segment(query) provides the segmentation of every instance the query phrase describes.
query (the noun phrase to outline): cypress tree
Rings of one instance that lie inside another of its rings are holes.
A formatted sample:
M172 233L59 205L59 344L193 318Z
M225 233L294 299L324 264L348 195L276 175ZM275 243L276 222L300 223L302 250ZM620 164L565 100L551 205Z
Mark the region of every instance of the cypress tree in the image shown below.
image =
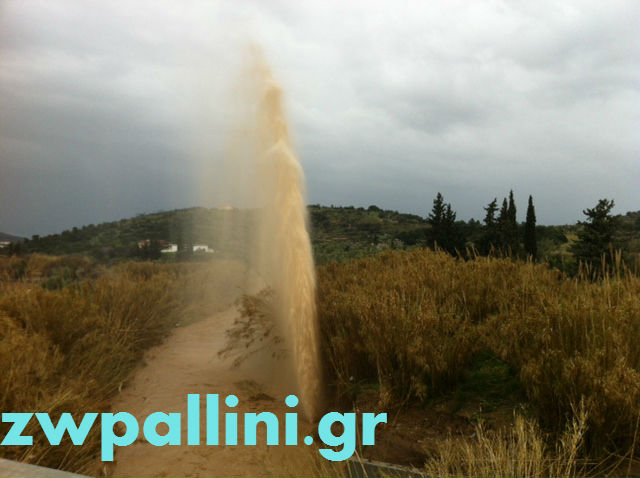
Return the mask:
M516 224L516 208L514 198L513 190L510 190L509 196L508 211L508 216L509 220L512 224Z
M490 252L492 246L496 247L497 246L496 242L498 237L497 224L495 215L498 209L497 204L497 198L494 198L484 209L486 213L484 220L484 231L481 242L481 253L486 254Z
M507 224L507 245L511 250L512 254L517 254L520 247L518 231L516 207L514 197L513 190L510 189L507 215L508 219Z
M453 211L450 203L447 203L446 205L444 214L443 219L443 224L447 226L451 226L451 225L455 224L455 220L457 214Z
M503 202L498 217L498 223L506 223L508 220L508 206L507 199L503 197Z
M442 238L443 248L453 255L464 246L462 239L455 221L456 221L456 214L453 210L450 203L445 206L445 211L443 219L443 236Z
M432 210L428 217L428 221L430 222L432 226L439 226L442 222L444 216L445 208L444 200L442 195L439 191L436 197L433 201L433 205Z
M505 253L508 248L509 240L509 220L508 203L506 198L504 198L498 217L497 224L497 233L496 242L495 247L499 250Z
M429 243L433 248L437 244L439 247L453 255L465 245L462 236L456 223L456 214L453 210L450 203L445 203L442 194L438 192L436 197L433 202L433 208L429 215L428 220L431 225L431 230L429 236Z
M434 248L436 243L441 247L443 247L442 241L443 223L445 208L444 199L441 193L439 191L433 202L432 210L428 216L428 221L432 227L429 236L429 244Z
M533 203L532 196L529 195L524 234L524 245L526 254L531 257L534 261L537 259L537 249L536 226L536 222L535 209Z

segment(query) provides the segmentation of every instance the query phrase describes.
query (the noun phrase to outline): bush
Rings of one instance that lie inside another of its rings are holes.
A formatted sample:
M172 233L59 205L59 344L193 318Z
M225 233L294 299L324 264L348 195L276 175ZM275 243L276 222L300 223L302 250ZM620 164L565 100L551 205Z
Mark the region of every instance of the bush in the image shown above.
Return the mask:
M588 471L587 463L579 459L585 427L583 414L578 416L566 430L555 449L549 448L543 435L534 422L525 419L520 416L516 417L513 429L508 432L494 431L487 432L480 426L476 427L475 437L458 439L448 438L438 443L435 455L424 464L427 476L447 477L452 476L533 477L565 477L584 476Z
M494 258L481 258L465 261L440 253L421 250L387 252L377 257L323 267L318 272L319 317L326 361L330 366L327 373L341 394L353 393L353 383L372 382L380 386L380 402L385 405L399 405L408 397L423 399L443 391L460 377L465 367L476 353L485 352L498 357L516 371L541 425L558 436L575 417L574 411L582 404L586 413L585 449L597 456L609 451L628 450L634 442L640 410L640 348L637 343L640 332L640 278L630 273L609 276L597 282L581 278L568 278L544 265Z
M97 278L79 280L91 270L92 261L78 258L54 258L46 256L31 256L18 263L12 258L0 264L5 275L15 276L14 271L23 267L27 271L20 282L0 282L0 382L0 410L16 412L47 412L55 423L62 412L70 412L75 419L87 412L109 412L109 401L125 382L145 351L162 340L177 323L193 320L227 306L236 284L229 276L239 268L231 262L216 268L193 265L166 265L146 263L124 263L103 271ZM73 446L67 436L59 446L50 446L34 419L26 433L35 433L33 447L3 446L0 451L4 457L87 474L98 474L99 432L92 432L82 447ZM60 289L48 290L40 286L46 279L42 273L59 266L74 269L76 279ZM0 424L0 437L7 433L10 424Z

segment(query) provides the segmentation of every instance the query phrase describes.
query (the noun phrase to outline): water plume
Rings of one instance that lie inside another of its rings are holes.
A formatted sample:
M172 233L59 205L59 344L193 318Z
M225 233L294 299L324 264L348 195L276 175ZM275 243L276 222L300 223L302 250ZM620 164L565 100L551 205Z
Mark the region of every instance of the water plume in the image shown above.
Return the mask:
M231 145L227 150L225 177L235 180L228 183L231 188L225 195L251 205L253 213L249 224L242 227L250 233L247 258L252 273L259 277L259 286L247 286L248 291L254 292L259 288L268 288L272 293L276 333L283 339L287 352L288 367L278 366L281 376L283 370L289 370L306 416L309 420L317 417L321 392L318 337L316 318L316 296L315 270L309 234L303 171L293 149L283 105L283 93L261 54L254 50L250 56L250 66L236 88L240 100L234 113L238 124L231 128ZM247 220L248 215L234 214L235 220Z
M315 292L315 271L309 235L303 172L292 148L286 119L283 109L281 89L274 79L269 68L259 55L255 55L255 71L259 93L257 124L257 137L260 150L258 157L258 168L261 186L258 190L258 202L262 205L259 226L258 257L260 261L260 272L269 282L275 293L275 313L289 348L302 405L309 418L316 416L320 391L320 375Z

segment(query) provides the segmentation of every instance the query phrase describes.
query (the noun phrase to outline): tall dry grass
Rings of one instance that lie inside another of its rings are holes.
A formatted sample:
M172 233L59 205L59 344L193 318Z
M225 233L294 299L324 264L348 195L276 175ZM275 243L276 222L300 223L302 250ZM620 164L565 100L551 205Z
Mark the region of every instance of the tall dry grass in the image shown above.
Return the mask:
M514 284L513 291L497 313L487 319L485 342L499 356L518 370L531 400L539 410L539 418L546 427L562 427L571 416L571 411L583 398L588 416L587 447L599 449L615 449L628 446L635 438L640 412L640 280L631 274L621 278L607 277L597 282L577 279L557 281L549 272L530 269Z
M384 393L396 399L411 395L422 399L456 381L467 364L482 347L480 325L490 316L499 312L504 301L503 291L508 291L513 280L520 272L521 266L508 259L480 259L466 262L456 260L446 254L420 250L387 252L377 257L322 267L318 272L319 316L323 331L327 361L332 364L332 373L336 374L340 385L359 381L378 380Z
M558 437L575 418L574 411L583 403L585 414L584 450L595 457L610 452L626 452L637 443L637 427L640 410L640 278L632 274L611 274L598 281L565 277L545 265L514 261L506 258L478 258L468 261L457 260L446 254L422 250L388 252L378 257L322 267L318 272L320 320L328 375L341 394L353 393L360 382L379 384L381 405L397 405L411 398L420 400L438 393L457 380L477 352L494 354L517 371L531 405L542 427Z
M513 428L509 430L486 431L480 426L476 427L475 438L447 438L437 443L437 449L433 457L427 460L424 467L427 476L452 477L458 476L475 477L565 477L584 476L590 472L591 464L580 458L585 428L585 416L583 413L574 418L554 447L550 447L536 423L520 416L516 417Z
M425 400L457 382L477 354L493 354L518 372L538 425L518 420L512 434L483 432L463 443L445 440L427 467L438 475L569 475L583 472L583 459L596 459L610 452L626 456L637 451L640 410L640 278L631 274L611 274L598 281L567 278L543 265L514 261L504 258L478 258L467 262L426 250L386 252L378 257L325 266L318 270L318 306L327 376L343 397L357 393L359 383L378 384L381 405L392 408L408 400ZM0 409L6 411L70 412L77 417L88 411L107 411L110 399L125 382L146 349L160 341L173 327L227 306L237 295L238 265L221 265L128 263L106 268L84 259L35 256L27 258L0 258ZM5 457L96 475L99 436L92 434L82 448L65 441L59 447L48 446L40 432L32 447L1 447ZM565 450L576 450L570 457Z
M233 263L221 264L219 268L196 264L187 265L140 263L125 263L97 272L91 261L83 259L55 258L37 255L25 258L0 258L0 376L0 410L16 412L46 412L55 420L64 412L69 412L77 419L87 412L109 411L109 401L125 383L146 349L158 343L178 324L197 319L229 305L233 298L240 268ZM27 447L2 446L0 453L4 457L92 475L99 474L99 436L97 430L92 431L82 447L74 446L67 437L59 446L50 446L33 419L26 433L34 434L34 445ZM75 279L67 285L49 291L47 283L52 267L62 264ZM0 424L0 437L7 433L8 424Z

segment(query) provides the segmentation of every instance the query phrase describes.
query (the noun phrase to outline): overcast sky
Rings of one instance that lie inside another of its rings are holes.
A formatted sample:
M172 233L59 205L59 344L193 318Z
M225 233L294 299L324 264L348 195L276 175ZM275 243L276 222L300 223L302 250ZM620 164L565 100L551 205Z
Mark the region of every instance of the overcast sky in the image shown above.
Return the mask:
M240 60L248 42L260 45L283 87L296 148L306 173L309 203L382 207L426 215L438 190L463 219L483 217L483 207L497 195L499 200L513 187L522 221L528 195L534 195L539 224L573 223L602 196L616 199L616 213L640 209L640 1L350 1L138 1L51 1L16 0L0 2L0 231L28 236L150 212L202 204L200 173L203 161L217 162L224 153L229 105L225 95L238 75Z

